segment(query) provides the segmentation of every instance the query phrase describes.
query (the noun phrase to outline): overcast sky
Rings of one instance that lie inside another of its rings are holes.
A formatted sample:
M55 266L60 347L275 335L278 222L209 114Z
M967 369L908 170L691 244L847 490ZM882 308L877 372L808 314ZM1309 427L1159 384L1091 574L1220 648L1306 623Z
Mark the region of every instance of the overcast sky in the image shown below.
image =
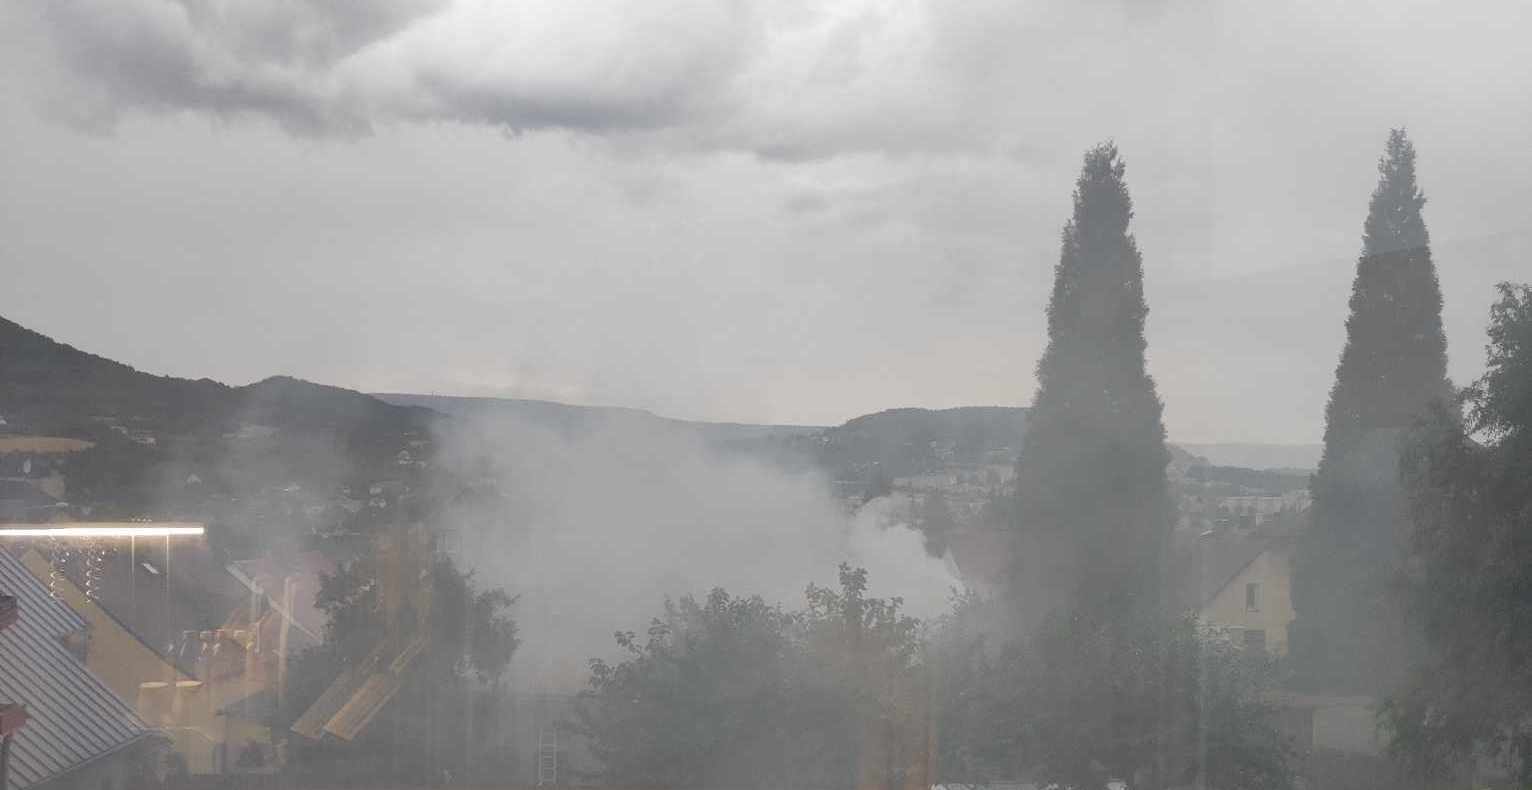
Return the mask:
M246 383L278 372L361 389L511 396L642 407L674 417L828 424L887 407L1030 403L1044 337L1044 308L1081 152L1112 137L1126 156L1150 305L1149 353L1172 440L1318 442L1376 161L1391 126L1406 125L1417 145L1456 381L1478 375L1493 281L1532 278L1532 70L1530 13L1522 2L1312 2L881 0L387 0L19 0L0 7L0 314L59 339L152 372Z

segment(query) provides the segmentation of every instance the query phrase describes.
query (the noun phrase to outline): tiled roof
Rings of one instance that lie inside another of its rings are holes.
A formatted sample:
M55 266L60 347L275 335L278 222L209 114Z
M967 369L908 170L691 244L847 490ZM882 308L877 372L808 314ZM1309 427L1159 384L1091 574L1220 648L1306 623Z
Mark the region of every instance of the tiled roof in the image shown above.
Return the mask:
M0 562L0 591L16 596L19 600L22 619L44 634L56 640L87 628L87 622L68 605L51 598L45 582L37 580L19 560L6 552L0 552L6 556ZM23 595L22 588L40 590L46 601L45 605L37 605Z
M0 790L20 790L46 781L124 748L152 732L125 701L116 695L65 648L59 638L86 625L68 606L50 597L46 585L32 576L16 558L0 550L0 590L17 597L21 613L17 623L0 634L0 700L26 704L30 720L12 739L9 786Z

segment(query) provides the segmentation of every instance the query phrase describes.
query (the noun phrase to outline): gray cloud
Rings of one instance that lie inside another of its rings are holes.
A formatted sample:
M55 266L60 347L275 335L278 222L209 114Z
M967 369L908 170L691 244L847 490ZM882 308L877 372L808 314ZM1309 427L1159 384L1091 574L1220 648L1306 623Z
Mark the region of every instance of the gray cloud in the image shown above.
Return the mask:
M68 117L109 126L126 112L197 111L224 117L265 116L298 134L353 136L371 131L377 124L405 120L444 120L522 129L557 128L591 131L655 128L681 123L734 68L740 53L748 50L749 14L742 4L676 0L630 5L606 2L580 6L558 2L497 3L474 0L395 0L373 3L309 0L281 3L214 2L65 0L35 6L32 18L50 43L69 82L55 99Z
M1196 145L1228 132L1229 114L1209 107L1241 108L1246 121L1288 111L1287 100L1317 86L1440 93L1441 84L1423 77L1415 48L1386 45L1430 26L1431 7L1410 3L1386 26L1366 11L1371 0L1355 0L1336 9L1267 9L1157 0L935 2L931 0L581 0L395 0L361 3L327 0L255 3L238 0L61 0L26 5L60 72L47 97L62 116L105 129L132 113L201 112L224 118L264 117L302 135L356 137L383 124L449 122L521 131L557 129L663 151L745 151L785 164L808 162L843 153L1043 155L1065 136L1079 148L1078 118L1097 121L1086 140L1150 131L1167 144ZM1476 69L1459 69L1461 77L1491 75L1485 55L1475 54ZM1501 24L1489 32L1489 49L1514 43ZM1348 46L1367 50L1366 57L1340 57ZM1321 123L1324 114L1306 113L1295 121ZM1173 135L1165 135L1167 118L1177 118Z
M947 152L992 148L995 128L984 102L976 102L974 73L1017 65L1006 34L1026 43L1048 43L1047 27L1062 24L1056 11L1037 14L1030 5L982 4L960 9L918 0L838 0L826 3L773 0L654 0L648 2L541 0L394 0L378 3L296 0L284 3L158 0L60 0L26 7L59 72L47 96L56 113L89 128L108 129L132 113L198 112L226 119L266 118L299 135L352 137L372 133L381 124L444 121L521 131L555 129L591 134L664 150L744 150L772 160L801 163L844 152Z
M1113 136L1126 154L1147 278L1150 359L1175 440L1317 441L1377 155L1388 127L1407 123L1421 151L1421 178L1443 286L1453 378L1465 382L1479 370L1490 281L1524 276L1532 112L1525 15L1509 0L1449 8L1424 0L1353 0L1321 5L964 0L702 0L371 3L33 0L0 6L0 269L0 315L155 372L247 382L279 371L352 387L520 396L639 406L682 417L828 423L889 406L1027 402L1044 330L1043 311L1081 149ZM76 135L34 111L38 100L51 113L112 134Z
M840 561L867 568L875 595L896 592L906 599L907 611L924 618L939 616L960 584L949 561L934 559L924 552L921 535L908 527L908 502L890 497L872 501L851 514L831 495L828 481L810 473L794 474L748 459L711 450L692 437L643 422L608 421L579 436L563 436L511 420L477 417L442 433L440 462L450 486L487 474L504 498L472 500L447 514L443 524L457 528L462 561L486 579L519 595L517 617L527 641L512 664L516 678L544 687L565 683L573 691L583 683L587 658L612 655L614 630L641 629L661 608L663 600L723 586L736 594L759 594L790 609L800 604L805 586L833 579Z
M783 203L783 209L790 214L797 214L810 215L823 213L830 208L830 201L822 194L811 192L801 192L790 196Z

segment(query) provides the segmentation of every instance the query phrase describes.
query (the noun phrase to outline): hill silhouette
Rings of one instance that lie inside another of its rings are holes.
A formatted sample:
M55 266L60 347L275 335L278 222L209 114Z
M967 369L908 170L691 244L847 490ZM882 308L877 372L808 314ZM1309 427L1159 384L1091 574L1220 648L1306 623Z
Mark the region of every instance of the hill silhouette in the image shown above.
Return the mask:
M256 424L281 430L332 431L344 434L400 433L424 428L433 416L429 410L389 404L362 393L280 375L238 388L204 378L194 380L151 374L60 342L0 317L0 412L13 432L66 435L97 434L106 426L165 435L211 434L238 430L241 424Z
M533 399L458 396L404 393L373 393L374 397L391 404L424 408L452 417L474 417L511 419L570 435L578 435L616 424L637 423L660 429L673 429L691 432L706 442L724 444L806 435L825 430L823 426L778 425L681 420L658 415L646 410L628 407L580 405Z
M1026 409L1018 407L984 406L942 409L896 408L858 417L799 442L810 446L819 463L841 480L866 480L902 477L930 472L947 464L1014 463L1021 446L1026 420Z

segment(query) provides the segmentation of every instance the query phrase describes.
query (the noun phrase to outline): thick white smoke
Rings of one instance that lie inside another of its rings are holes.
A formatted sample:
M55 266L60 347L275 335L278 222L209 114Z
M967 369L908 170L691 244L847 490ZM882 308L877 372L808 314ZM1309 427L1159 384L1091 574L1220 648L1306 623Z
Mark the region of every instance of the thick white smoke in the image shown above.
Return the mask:
M851 515L830 494L825 479L812 473L791 473L752 459L713 450L688 432L642 420L615 420L573 437L516 421L472 418L456 421L443 437L439 463L446 479L480 479L499 496L464 496L449 521L460 558L484 580L521 596L515 611L524 642L513 663L512 682L528 690L573 690L584 682L587 658L614 654L613 631L642 629L661 610L664 598L703 593L718 585L737 595L757 594L790 608L800 605L808 583L835 584L838 562L868 568L873 595L905 597L910 613L927 618L942 611L958 581L947 564L924 553L919 535L899 521L906 508L878 499Z

